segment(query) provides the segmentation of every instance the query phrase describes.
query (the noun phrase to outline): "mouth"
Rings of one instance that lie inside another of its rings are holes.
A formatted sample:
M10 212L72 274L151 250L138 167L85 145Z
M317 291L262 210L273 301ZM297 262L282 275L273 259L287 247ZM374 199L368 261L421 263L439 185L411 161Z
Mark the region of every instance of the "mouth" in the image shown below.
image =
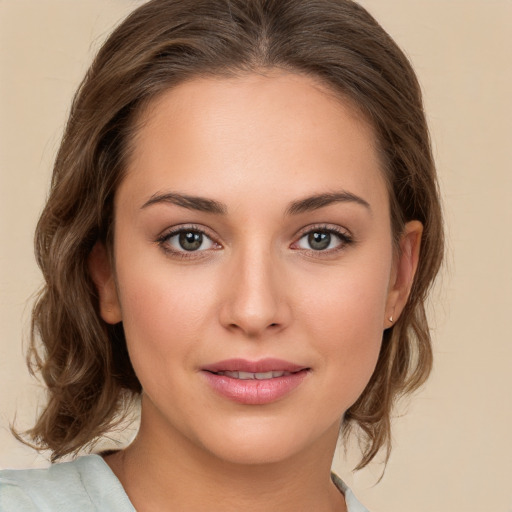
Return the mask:
M310 372L311 368L282 360L272 359L265 359L258 361L249 361L241 359L231 359L203 367L202 372L205 376L207 382L213 391L225 398L238 403L248 405L260 405L272 403L285 397L299 386Z
M245 380L266 380L291 375L298 372L278 371L277 369L276 371L260 372L252 373L254 372L236 371L229 371L211 372L217 375L226 376L234 379Z
M275 358L267 358L255 361L251 361L239 358L235 358L217 362L203 367L202 370L217 374L222 374L233 378L237 378L245 380L254 379L262 380L281 376L298 372L308 368L306 366Z

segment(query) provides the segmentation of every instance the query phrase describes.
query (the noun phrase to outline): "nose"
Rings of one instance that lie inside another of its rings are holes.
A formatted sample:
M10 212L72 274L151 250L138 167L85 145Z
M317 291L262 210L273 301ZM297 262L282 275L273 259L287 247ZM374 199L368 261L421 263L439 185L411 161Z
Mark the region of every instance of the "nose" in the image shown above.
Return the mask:
M230 262L225 282L223 286L225 291L220 313L220 322L228 330L241 333L250 338L262 337L269 333L276 333L283 330L289 324L291 317L291 312L287 298L284 273L270 253L268 247L257 251L249 250L234 254Z

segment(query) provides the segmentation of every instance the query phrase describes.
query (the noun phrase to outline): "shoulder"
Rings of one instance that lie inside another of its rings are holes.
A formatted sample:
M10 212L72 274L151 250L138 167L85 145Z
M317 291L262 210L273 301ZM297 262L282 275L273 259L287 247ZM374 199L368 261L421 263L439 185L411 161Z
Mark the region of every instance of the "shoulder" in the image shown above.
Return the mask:
M369 512L358 500L354 494L351 490L335 473L331 473L331 478L334 483L338 489L342 492L345 498L346 503L348 512Z
M42 512L60 510L74 510L78 512L86 512L99 510L117 512L135 512L120 483L102 458L96 455L89 455L77 459L71 462L59 463L43 469L11 470L0 471L0 512Z

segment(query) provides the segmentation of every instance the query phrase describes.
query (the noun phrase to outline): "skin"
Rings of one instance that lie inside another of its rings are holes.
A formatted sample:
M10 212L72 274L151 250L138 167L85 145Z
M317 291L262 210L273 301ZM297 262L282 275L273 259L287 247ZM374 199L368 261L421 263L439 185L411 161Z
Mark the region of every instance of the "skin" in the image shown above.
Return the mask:
M163 510L291 510L346 511L344 499L331 482L329 474L342 417L364 389L376 365L383 332L398 317L406 301L417 264L422 227L416 220L405 225L398 252L393 247L387 191L371 127L348 102L339 99L311 77L275 71L232 78L194 79L163 93L143 114L126 175L115 196L114 269L103 245L97 243L90 257L90 270L99 292L102 318L109 323L123 322L131 360L143 389L140 433L130 447L106 458L138 511ZM200 369L205 365L235 357L251 360L275 357L311 368L300 386L273 403L262 405L238 404L212 391ZM165 201L147 202L156 196L171 193L208 198L224 204L225 214L197 211ZM290 204L313 195L342 192L358 196L299 213L287 214ZM171 228L191 229L191 225L207 234L198 251L184 251L177 236L165 238ZM342 238L331 232L328 249L313 249L307 233L339 230Z

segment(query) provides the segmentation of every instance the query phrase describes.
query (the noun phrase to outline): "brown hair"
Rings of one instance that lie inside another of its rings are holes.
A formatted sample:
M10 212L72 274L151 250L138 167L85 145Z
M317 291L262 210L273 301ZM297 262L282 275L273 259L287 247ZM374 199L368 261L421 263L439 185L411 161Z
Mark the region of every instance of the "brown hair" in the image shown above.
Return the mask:
M139 7L114 31L99 52L77 91L54 168L50 194L36 230L36 255L46 283L33 309L31 347L28 357L33 369L40 371L48 389L48 401L35 426L29 432L36 446L52 450L54 460L83 448L107 432L141 387L128 358L122 325L109 326L99 317L97 293L88 271L87 259L96 240L112 243L113 197L121 178L135 127L135 118L155 95L195 76L232 75L276 67L316 77L360 108L375 130L389 188L393 233L398 238L405 222L415 219L423 222L424 228L419 265L408 303L398 321L384 332L377 368L359 400L345 413L344 434L348 434L353 426L359 426L363 456L358 468L367 465L383 446L390 450L390 416L395 399L418 388L428 376L432 366L432 352L424 305L426 295L439 268L443 251L443 230L435 171L418 82L406 57L376 21L359 5L349 0L153 0Z

